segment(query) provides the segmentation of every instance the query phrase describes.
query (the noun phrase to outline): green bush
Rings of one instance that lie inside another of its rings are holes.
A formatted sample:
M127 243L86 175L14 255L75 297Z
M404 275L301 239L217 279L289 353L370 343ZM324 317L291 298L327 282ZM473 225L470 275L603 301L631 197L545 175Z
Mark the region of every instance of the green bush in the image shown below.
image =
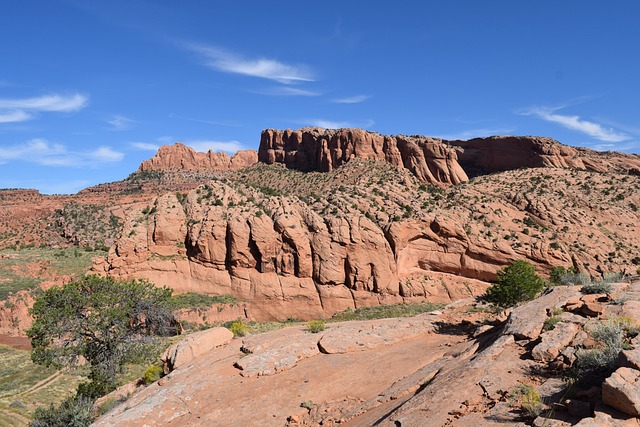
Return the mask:
M561 318L558 316L553 316L548 318L544 321L543 330L548 331L552 330L554 329L556 324L561 322Z
M163 373L163 368L157 365L150 365L146 370L143 376L143 380L146 385L148 385L160 379Z
M531 300L544 288L545 281L536 274L533 265L526 261L520 260L515 260L512 264L497 272L497 283L488 288L485 297L488 301L493 303L502 307L511 307L521 302Z
M311 333L317 333L325 330L325 324L324 320L313 320L308 323L308 328Z
M93 420L92 412L92 408L94 400L83 396L69 398L61 403L61 405L57 407L52 404L48 408L42 407L38 407L35 411L33 419L29 425L31 427L82 427L89 426Z
M228 329L233 333L234 337L242 337L247 335L248 331L247 325L245 324L241 321L233 321L229 327L228 325Z

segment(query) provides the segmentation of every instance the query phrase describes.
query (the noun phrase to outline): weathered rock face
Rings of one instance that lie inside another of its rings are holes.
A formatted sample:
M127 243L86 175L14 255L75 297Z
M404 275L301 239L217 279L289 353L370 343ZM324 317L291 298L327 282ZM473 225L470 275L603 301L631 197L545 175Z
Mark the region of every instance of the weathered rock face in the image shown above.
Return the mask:
M380 134L359 129L345 129L333 130L314 128L304 128L299 130L281 130L268 129L262 132L258 157L260 161L268 164L283 163L288 167L304 171L313 171L328 172L355 158L362 158L383 160L397 167L407 169L424 182L455 184L467 181L468 177L458 162L456 150L444 144L441 140L420 136L384 136Z
M640 168L640 156L621 153L599 152L583 148L575 148L564 145L550 138L527 136L494 136L485 138L476 138L464 141L445 141L450 145L460 148L458 159L465 171L471 176L487 173L492 173L522 168L547 167L584 169L589 171L604 172L632 173Z
M640 156L621 153L597 152L589 149L568 147L550 138L527 136L497 136L465 140L444 140L422 136L386 136L360 129L337 129L304 128L297 130L283 130L267 129L262 132L258 157L260 161L268 164L283 163L289 168L305 171L329 172L354 158L362 158L383 160L397 167L407 169L420 180L431 183L457 184L468 181L468 177L523 168L551 167L584 169L589 171L640 174Z
M443 272L467 269L483 277L491 277L500 261L488 259L474 263L466 233L440 218L410 222L392 227L387 234L374 222L360 213L322 216L295 198L270 197L258 207L250 202L253 197L242 193L221 182L213 182L190 193L182 205L173 193L158 198L152 213L134 213L127 218L121 238L111 250L106 261L96 263L93 270L122 279L144 277L160 285L168 285L178 292L196 292L212 294L231 294L249 303L249 315L257 319L321 318L349 308L398 303L406 299L445 302L484 293L487 284L474 279L456 280L439 276L426 277L425 273L433 269ZM421 272L420 280L411 285L405 278ZM450 239L460 250L443 251Z
M142 162L138 170L140 172L153 171L172 171L177 170L184 171L237 170L248 166L257 162L257 153L253 150L242 150L237 152L231 156L222 152L215 153L211 149L207 153L197 152L193 149L181 143L177 143L171 146L166 145L161 147L155 155L150 159Z

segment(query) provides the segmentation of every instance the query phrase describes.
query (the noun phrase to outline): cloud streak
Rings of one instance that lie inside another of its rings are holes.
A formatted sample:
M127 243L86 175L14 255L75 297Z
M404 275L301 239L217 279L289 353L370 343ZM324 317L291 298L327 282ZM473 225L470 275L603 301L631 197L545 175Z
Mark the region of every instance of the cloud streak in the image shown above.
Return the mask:
M207 152L211 150L215 152L222 151L229 153L234 153L244 148L240 142L234 140L230 141L201 140L200 140L193 141L188 141L184 144L190 147L199 152Z
M576 115L564 115L555 113L565 107L534 107L520 111L519 114L527 116L534 116L549 122L558 124L568 129L576 131L587 135L595 139L607 142L621 142L630 139L629 135L618 131L612 128L604 128L601 124L583 119Z
M342 98L338 98L333 100L334 103L348 104L352 104L361 103L367 100L372 97L369 95L357 95L355 96Z
M206 66L217 71L261 78L272 80L285 84L291 84L301 82L315 81L312 71L307 66L301 65L292 65L281 62L277 60L262 57L254 58L248 58L236 53L231 52L218 48L199 45L192 45L188 48L202 57Z
M0 98L0 123L6 123L21 122L33 119L38 112L75 112L85 107L88 102L88 97L78 93L69 96L53 95L47 95L38 97L14 99Z
M321 96L322 93L314 91L287 86L280 86L264 89L265 90L256 91L256 93L273 96L303 96L312 97Z
M135 121L124 116L116 115L105 121L113 127L109 128L112 130L119 131L129 130L132 126Z
M367 128L373 126L374 122L371 118L361 122L345 121L335 121L323 119L310 119L302 121L306 125L329 129L352 128Z
M5 164L14 161L20 161L38 164L42 166L57 167L71 167L80 168L87 167L96 168L108 164L119 162L124 158L124 153L116 151L105 145L94 150L81 152L68 150L66 146L57 143L53 143L45 139L37 138L28 141L23 144L19 144L5 148L0 148L0 164Z

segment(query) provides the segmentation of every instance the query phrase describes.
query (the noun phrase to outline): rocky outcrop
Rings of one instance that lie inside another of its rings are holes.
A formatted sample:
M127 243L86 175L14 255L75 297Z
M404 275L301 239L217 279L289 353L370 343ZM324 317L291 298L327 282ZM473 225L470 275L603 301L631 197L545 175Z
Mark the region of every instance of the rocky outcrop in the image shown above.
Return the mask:
M258 157L259 161L269 164L284 163L287 167L304 171L313 171L328 172L355 158L383 160L397 167L407 169L422 181L433 183L457 184L468 180L467 175L458 163L456 150L448 146L440 140L422 136L384 136L380 134L359 129L343 129L335 130L315 128L304 128L296 131L268 129L262 132Z
M602 398L604 403L634 417L640 417L640 371L625 367L620 367L610 377L606 379L602 385Z
M173 370L186 365L194 359L217 347L224 345L232 339L233 335L229 329L221 327L212 328L192 334L165 350L160 359L164 362L165 374Z
M626 173L633 174L635 170L640 170L640 156L622 153L600 152L583 148L576 148L564 145L550 138L529 136L494 136L485 138L476 138L464 141L457 140L445 142L459 148L458 160L466 172L471 176L524 168L550 167L583 169L588 171Z
M445 302L484 293L487 283L472 279L461 280L431 273L464 271L483 277L491 277L502 259L476 256L463 230L443 218L433 218L392 226L387 234L373 221L360 213L324 217L295 198L277 197L267 198L259 207L249 202L254 197L240 192L221 182L213 182L189 194L183 206L173 193L159 197L150 213L134 212L126 219L122 237L111 250L107 258L96 263L93 271L124 279L143 276L159 285L171 286L176 292L197 292L211 294L231 294L249 303L247 310L249 317L265 320L295 317L302 319L322 318L344 310L363 306L392 304L407 300ZM408 277L420 277L412 282Z
M297 130L283 130L267 129L262 132L258 157L260 161L268 164L282 163L291 168L303 171L329 172L354 158L362 158L383 160L397 167L407 169L422 181L433 183L456 184L467 181L469 177L523 168L551 167L584 169L589 171L640 174L640 156L621 153L599 152L587 149L570 147L550 138L529 136L496 136L466 140L445 140L423 136L387 136L359 129L337 129L304 128Z
M139 167L138 172L158 171L214 171L237 170L249 166L257 162L257 153L253 150L242 150L237 152L231 156L223 152L214 153L211 149L206 153L198 152L182 143L177 143L170 146L168 145L162 146L152 158L143 162Z

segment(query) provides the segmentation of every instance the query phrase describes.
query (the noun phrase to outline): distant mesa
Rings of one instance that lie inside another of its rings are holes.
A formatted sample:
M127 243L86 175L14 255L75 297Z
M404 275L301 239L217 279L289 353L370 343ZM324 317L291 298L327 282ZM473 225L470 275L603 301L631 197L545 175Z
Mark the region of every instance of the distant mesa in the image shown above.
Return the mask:
M423 182L434 184L454 185L468 181L472 177L522 168L552 167L581 169L590 171L640 174L640 157L636 155L610 152L599 152L592 150L567 146L551 138L531 136L496 136L466 140L446 140L417 135L386 135L354 128L330 129L308 127L295 130L266 129L262 131L258 152L251 150L241 150L230 156L223 152L198 152L182 143L162 146L154 156L140 165L138 172L155 171L195 171L202 172L235 171L260 162L267 164L282 163L288 168L303 171L329 172L356 158L363 158L384 161L410 172Z
M267 129L262 132L258 156L259 161L269 164L282 163L289 168L305 171L329 172L354 158L364 158L382 160L409 171L422 181L434 184L456 184L468 181L469 177L528 167L545 167L574 168L600 172L640 173L640 156L621 153L597 152L589 149L566 146L551 138L530 136L496 136L466 140L445 140L416 135L412 136L397 135L387 136L359 129L339 129L303 128L298 130L285 130Z
M257 162L257 153L253 150L242 150L237 152L231 156L223 152L214 152L210 149L207 153L198 152L182 143L177 143L173 145L163 145L152 158L143 162L139 167L138 172L158 171L174 171L178 170L189 171L216 171L237 170L251 165Z

